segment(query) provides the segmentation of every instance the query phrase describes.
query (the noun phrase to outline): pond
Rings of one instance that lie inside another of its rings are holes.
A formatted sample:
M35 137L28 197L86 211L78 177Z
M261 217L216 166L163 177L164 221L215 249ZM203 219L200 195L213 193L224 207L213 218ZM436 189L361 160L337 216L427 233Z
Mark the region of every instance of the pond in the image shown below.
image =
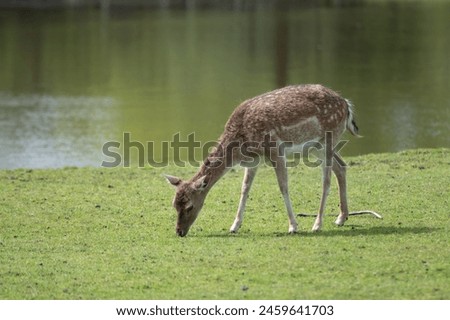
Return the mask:
M265 3L233 8L149 9L20 10L1 9L0 17L0 168L54 168L68 166L101 166L103 161L111 161L111 155L105 154L105 143L118 143L123 166L128 164L123 148L125 140L143 145L146 158L156 161L174 156L163 147L177 138L184 141L192 138L204 145L218 138L229 115L240 102L252 96L290 84L305 83L321 83L339 92L355 104L357 112L357 123L364 138L351 140L341 152L344 156L370 153L389 152L422 147L450 147L450 72L449 1L334 1L317 4L278 6L276 0ZM138 164L140 147L136 146L129 153L131 164Z

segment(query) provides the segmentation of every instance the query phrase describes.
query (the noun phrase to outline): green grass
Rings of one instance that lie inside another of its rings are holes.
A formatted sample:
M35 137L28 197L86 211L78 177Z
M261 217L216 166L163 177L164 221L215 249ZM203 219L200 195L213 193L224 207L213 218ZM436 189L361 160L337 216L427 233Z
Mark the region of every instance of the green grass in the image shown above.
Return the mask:
M244 223L238 234L230 235L227 231L233 221L238 201L243 170L236 169L224 177L210 192L202 212L186 238L176 237L174 229L176 216L171 204L174 191L162 177L161 169L118 169L70 168L54 170L22 170L0 171L0 299L450 299L450 240L449 179L450 149L408 151L395 154L370 155L345 159L351 165L348 169L349 202L351 210L373 209L383 214L383 221L367 216L351 217L343 228L334 226L334 217L326 217L321 233L310 233L314 218L298 218L300 232L295 235L287 235L288 224L283 202L272 169L263 167L259 171L249 200ZM300 166L290 169L291 196L296 212L316 212L320 198L321 170ZM337 213L339 208L336 183L334 181L326 212ZM164 172L189 177L195 168L167 168Z

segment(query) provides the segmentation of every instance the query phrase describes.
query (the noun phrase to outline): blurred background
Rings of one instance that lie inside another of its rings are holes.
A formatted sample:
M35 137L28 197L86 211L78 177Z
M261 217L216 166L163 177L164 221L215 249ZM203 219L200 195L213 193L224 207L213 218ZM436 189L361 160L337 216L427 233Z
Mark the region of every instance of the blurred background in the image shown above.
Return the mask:
M344 156L394 151L423 147L450 147L450 1L325 0L321 1L257 0L47 0L0 0L0 168L54 168L66 166L99 166L106 158L101 149L108 140L122 143L124 132L128 132L133 141L154 142L154 150L147 150L156 161L163 156L161 142L171 140L178 131L182 140L194 131L196 140L205 143L218 138L230 113L242 100L288 84L320 83L332 88L355 103L358 122L363 139L352 139L341 152Z

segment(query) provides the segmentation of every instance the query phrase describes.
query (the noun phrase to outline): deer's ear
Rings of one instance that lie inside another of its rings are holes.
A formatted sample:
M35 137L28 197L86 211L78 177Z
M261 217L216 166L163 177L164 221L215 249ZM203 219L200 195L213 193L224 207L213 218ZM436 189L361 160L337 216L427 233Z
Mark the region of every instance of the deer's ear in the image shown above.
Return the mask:
M199 191L203 191L207 186L208 185L207 176L205 175L201 177L194 182L194 186L195 190Z
M168 182L174 186L177 186L183 181L179 178L174 176L168 175L164 175Z

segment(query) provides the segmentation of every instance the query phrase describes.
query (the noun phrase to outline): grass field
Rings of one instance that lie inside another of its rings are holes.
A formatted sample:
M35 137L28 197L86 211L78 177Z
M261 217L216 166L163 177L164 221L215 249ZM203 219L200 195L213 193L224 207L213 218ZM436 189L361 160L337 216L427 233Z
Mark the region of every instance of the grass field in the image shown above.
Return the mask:
M371 209L383 214L383 221L366 215L351 217L343 228L333 225L334 217L326 217L322 232L310 233L314 218L298 218L300 233L293 235L287 234L288 224L283 201L277 187L274 171L269 168L260 168L248 202L244 224L237 235L228 234L237 207L243 171L239 169L230 172L213 188L199 217L186 238L176 237L174 228L176 216L171 204L174 191L162 176L163 172L188 177L195 172L194 168L140 169L71 168L54 170L24 170L0 171L0 299L450 299L450 194L449 181L450 149L408 151L395 154L370 155L345 159L349 162L348 175L349 202L351 210ZM321 170L301 166L290 169L291 196L296 212L317 212L320 196ZM334 180L326 212L335 213L339 212L337 187Z

